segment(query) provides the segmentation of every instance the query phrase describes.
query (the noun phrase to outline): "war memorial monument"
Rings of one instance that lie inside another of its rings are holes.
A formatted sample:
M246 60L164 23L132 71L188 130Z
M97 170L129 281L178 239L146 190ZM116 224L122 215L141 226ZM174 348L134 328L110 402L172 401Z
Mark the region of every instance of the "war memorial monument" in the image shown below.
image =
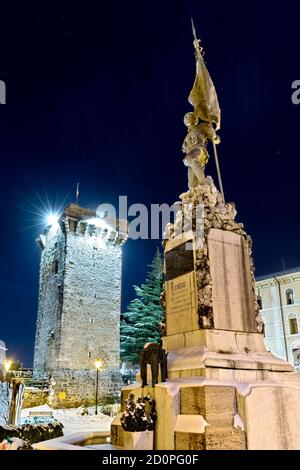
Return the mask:
M206 450L300 449L300 377L289 363L276 357L266 350L263 339L263 326L255 293L254 268L252 257L252 242L242 223L236 222L236 211L233 203L225 203L216 150L219 139L216 133L220 127L220 110L215 89L204 62L200 43L194 30L194 43L196 58L196 79L188 100L195 109L184 117L188 132L183 145L184 163L188 168L188 191L180 195L180 205L175 222L166 227L164 246L165 279L163 301L165 312L165 331L162 339L163 347L168 353L167 359L168 377L167 381L143 388L138 375L136 384L122 388L122 409L130 391L137 396L151 394L156 401L158 419L156 423L154 449ZM220 192L216 187L211 177L205 175L205 167L209 158L208 143L210 143L216 158ZM112 427L112 444L123 446L122 428L116 422Z

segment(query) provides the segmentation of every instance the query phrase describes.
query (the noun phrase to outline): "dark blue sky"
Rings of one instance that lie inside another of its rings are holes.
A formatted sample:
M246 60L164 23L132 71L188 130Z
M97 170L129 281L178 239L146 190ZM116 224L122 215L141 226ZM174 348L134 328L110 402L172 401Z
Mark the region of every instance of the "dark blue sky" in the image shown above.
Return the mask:
M71 189L66 204L74 200L76 182L81 181L80 204L92 208L103 202L116 202L119 195L128 195L129 203L173 203L187 187L186 170L182 163L181 147L185 132L182 117L191 109L186 99L194 78L194 60L190 20L193 15L206 55L206 61L217 88L223 116L219 151L226 199L237 203L238 216L254 239L257 275L282 269L282 256L287 268L300 265L299 234L299 141L300 108L291 103L291 83L300 78L299 50L299 1L287 0L283 3L193 0L149 2L133 1L60 3L59 2L15 4L11 7L1 5L0 54L0 77L7 85L7 105L0 106L0 151L2 175L0 187L1 214L0 253L2 268L0 272L1 310L0 338L6 341L11 354L29 366L32 360L38 289L39 251L35 243L38 227L29 228L39 220L30 212L35 205L42 209L41 201L62 202ZM124 247L123 309L132 297L132 285L142 282L158 241L129 241ZM207 171L215 177L215 170L212 158Z

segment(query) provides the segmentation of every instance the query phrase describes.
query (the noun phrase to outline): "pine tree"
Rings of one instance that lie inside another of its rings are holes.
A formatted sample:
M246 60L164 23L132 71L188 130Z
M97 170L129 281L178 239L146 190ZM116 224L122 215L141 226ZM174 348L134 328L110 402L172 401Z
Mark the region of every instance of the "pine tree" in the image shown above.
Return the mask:
M159 248L157 251L150 266L150 270L147 276L145 283L140 286L134 286L135 291L137 298L131 301L127 312L123 315L123 319L121 323L121 356L123 360L129 361L136 365L139 361L139 355L144 346L148 342L160 342L161 336L159 329L159 325L163 317L163 309L160 302L160 297L163 287L163 263Z

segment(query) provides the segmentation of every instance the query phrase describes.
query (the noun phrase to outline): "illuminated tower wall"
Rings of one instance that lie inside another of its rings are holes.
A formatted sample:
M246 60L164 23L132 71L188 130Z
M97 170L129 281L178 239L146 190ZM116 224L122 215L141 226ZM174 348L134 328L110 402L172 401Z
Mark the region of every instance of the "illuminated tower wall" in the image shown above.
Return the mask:
M119 388L119 361L120 343L119 336L122 252L122 244L124 240L118 231L109 224L108 220L97 218L95 213L73 204L66 208L58 223L47 228L37 241L41 247L40 284L34 360L34 377L39 378L46 374L52 377L52 387L50 395L50 403L54 406L77 406L85 402L93 402L95 395L95 359L100 358L103 362L103 368L100 372L99 395L103 397L115 395Z
M5 360L6 347L4 341L0 340L0 371L1 369L1 368Z

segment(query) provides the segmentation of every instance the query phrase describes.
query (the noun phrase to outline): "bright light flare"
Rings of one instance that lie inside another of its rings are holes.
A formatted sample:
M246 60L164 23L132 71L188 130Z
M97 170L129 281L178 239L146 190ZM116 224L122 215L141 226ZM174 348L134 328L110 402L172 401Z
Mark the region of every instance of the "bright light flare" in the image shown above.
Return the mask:
M48 215L46 221L47 219L47 224L50 226L56 225L58 223L59 217L57 214L52 213Z
M10 369L12 365L12 361L11 360L7 360L5 361L4 362L4 368L7 373Z
M98 370L102 368L103 366L103 361L101 359L97 359L95 362L95 366L97 370L98 368Z

